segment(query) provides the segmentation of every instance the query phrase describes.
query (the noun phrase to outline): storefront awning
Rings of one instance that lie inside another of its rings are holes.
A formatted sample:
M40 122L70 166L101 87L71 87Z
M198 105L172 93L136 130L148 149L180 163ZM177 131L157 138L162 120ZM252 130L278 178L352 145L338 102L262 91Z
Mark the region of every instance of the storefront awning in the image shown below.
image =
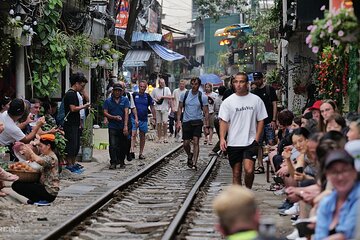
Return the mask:
M243 24L232 24L234 25L230 25L224 28L217 29L214 34L214 36L220 37L223 36L231 35L231 34L243 32L246 33L252 33L252 30L249 25Z
M125 67L135 67L146 66L146 63L144 62L148 61L151 55L151 51L145 50L131 50L126 54L125 59L123 65Z
M225 28L219 28L221 29L217 29L214 34L214 36L222 36L226 35L225 30Z
M185 57L185 56L173 51L162 46L156 43L151 42L147 42L152 49L163 59L167 61L172 61L179 60L187 57Z

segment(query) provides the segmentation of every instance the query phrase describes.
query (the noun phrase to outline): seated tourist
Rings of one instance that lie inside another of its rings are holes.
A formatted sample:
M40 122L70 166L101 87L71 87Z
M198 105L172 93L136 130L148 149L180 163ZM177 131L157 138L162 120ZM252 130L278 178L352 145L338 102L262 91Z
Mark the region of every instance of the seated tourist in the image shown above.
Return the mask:
M321 200L317 213L317 217L315 233L315 240L332 239L353 239L355 235L355 229L358 213L357 209L360 202L359 198L360 194L360 185L357 179L357 173L354 166L354 158L344 150L333 150L327 156L325 162L325 173L326 177L331 183L334 189L332 193Z

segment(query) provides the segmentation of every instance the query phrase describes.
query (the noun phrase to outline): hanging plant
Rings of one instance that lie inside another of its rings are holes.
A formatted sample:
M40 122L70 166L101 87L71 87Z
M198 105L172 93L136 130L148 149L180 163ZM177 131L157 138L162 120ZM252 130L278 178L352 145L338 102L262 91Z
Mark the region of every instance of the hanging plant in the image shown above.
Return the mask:
M57 25L60 20L62 7L62 0L47 0L42 6L41 12L44 16L39 21L37 28L38 36L41 43L41 47L34 50L33 65L33 76L31 82L33 89L33 95L40 97L50 96L50 95L59 90L59 83L58 79L59 75L68 63L66 58L68 41L69 39L67 35L59 31Z
M321 56L322 49L332 44L334 47L335 54L339 54L344 52L344 50L348 50L349 44L352 43L352 44L356 43L357 36L355 36L359 34L358 28L359 26L356 18L352 10L344 8L341 8L335 11L325 11L324 18L314 20L313 25L308 26L308 30L310 30L310 34L306 37L306 42L315 54L320 54ZM325 6L323 6L321 10L325 10Z
M117 61L123 57L123 54L119 51L112 47L113 46L113 42L108 38L104 38L100 40L97 44L93 45L92 54L92 58L90 58L90 67L92 68L96 68L97 66L109 69L110 65L112 68L112 63L116 62Z
M89 65L90 61L91 49L93 44L91 41L90 37L84 34L78 34L69 37L68 53L68 57L69 61L72 66L81 67L86 66L84 65Z

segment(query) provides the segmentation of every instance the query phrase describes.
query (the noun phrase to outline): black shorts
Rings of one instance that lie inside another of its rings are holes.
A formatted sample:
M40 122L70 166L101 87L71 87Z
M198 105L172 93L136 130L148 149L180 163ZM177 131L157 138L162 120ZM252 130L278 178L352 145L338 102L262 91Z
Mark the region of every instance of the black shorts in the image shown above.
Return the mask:
M258 151L259 145L255 140L251 145L242 147L234 147L228 146L227 149L228 156L229 162L232 168L236 163L242 162L243 159L249 159L255 161L258 154Z
M182 139L185 140L190 140L194 138L192 137L201 137L202 131L203 122L200 118L200 120L193 120L186 122L185 121L182 125Z
M79 126L70 126L64 125L63 129L65 133L65 137L67 141L66 144L66 150L67 156L72 157L76 157L78 154L80 146L80 130Z

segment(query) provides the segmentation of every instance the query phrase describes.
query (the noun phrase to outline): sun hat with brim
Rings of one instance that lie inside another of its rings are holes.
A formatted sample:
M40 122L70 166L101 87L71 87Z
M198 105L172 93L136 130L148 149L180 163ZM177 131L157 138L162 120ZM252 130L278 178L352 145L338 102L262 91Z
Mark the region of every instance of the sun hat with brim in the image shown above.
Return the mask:
M123 87L120 85L122 84L116 83L113 85L113 90L123 90Z
M321 100L317 100L309 109L310 110L320 110L320 106L322 105L322 101Z
M55 135L53 134L44 134L40 136L40 140L47 141L55 141Z
M329 153L326 158L325 163L325 169L327 169L335 162L341 162L351 164L353 167L354 165L354 159L347 151L340 149L336 150L334 150Z

